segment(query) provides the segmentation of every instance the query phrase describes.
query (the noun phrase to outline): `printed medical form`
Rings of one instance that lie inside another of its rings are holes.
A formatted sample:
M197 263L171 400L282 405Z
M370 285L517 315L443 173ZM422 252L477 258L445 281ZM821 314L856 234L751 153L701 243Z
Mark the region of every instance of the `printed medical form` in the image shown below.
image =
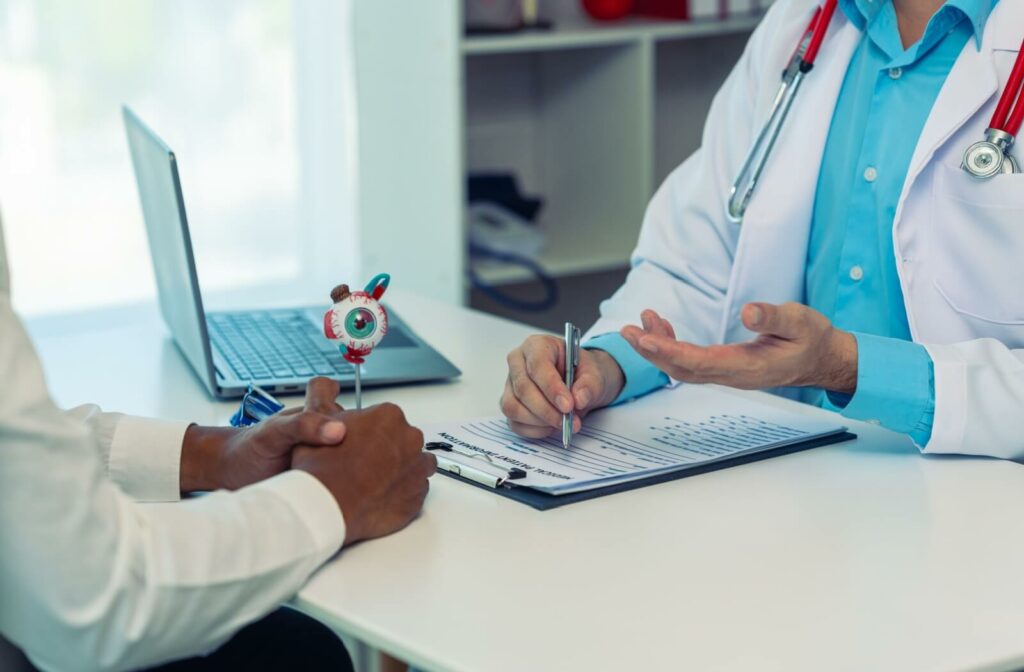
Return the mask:
M521 468L527 475L515 481L515 486L528 487L551 494L575 492L630 481L769 450L843 432L846 428L838 424L786 411L708 386L683 385L622 405L591 414L566 450L557 436L541 440L529 440L512 433L503 417L468 421L458 425L425 428L426 441L448 443L453 451L445 457L469 465L485 464L503 469Z

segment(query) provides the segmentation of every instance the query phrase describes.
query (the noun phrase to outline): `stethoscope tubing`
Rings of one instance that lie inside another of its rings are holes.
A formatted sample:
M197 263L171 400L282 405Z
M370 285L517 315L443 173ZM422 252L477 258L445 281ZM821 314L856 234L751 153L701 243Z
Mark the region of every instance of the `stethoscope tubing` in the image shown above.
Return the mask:
M732 186L726 208L728 217L735 223L740 224L779 137L804 77L813 67L837 7L837 0L827 0L822 6L817 8L807 28L802 35L783 75L783 80L773 102L768 119L758 133ZM966 171L978 179L988 179L997 174L1018 173L1021 167L1009 152L1024 123L1024 43L1022 43L1012 73L998 103L984 141L972 145L966 150L963 166Z
M1024 122L1024 93L1021 88L1024 84L1024 42L1023 42L1006 87L1001 96L991 121L989 128L1002 131L1014 137L1018 135Z
M989 126L986 130L984 140L973 144L965 150L962 167L971 177L980 180L987 180L999 175L1010 175L1020 173L1020 165L1010 152L1020 131L1024 117L1024 95L1021 90L1024 85L1024 44L1023 42L1006 86L1000 97Z

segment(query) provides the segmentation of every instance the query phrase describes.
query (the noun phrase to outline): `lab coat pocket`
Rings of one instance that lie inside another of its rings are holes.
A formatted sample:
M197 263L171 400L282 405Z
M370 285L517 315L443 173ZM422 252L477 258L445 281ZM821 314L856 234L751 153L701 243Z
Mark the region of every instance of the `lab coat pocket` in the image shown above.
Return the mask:
M932 259L937 270L933 277L938 292L956 312L975 321L973 329L979 335L1019 341L1024 337L1024 207L1024 175L1000 175L986 181L978 181L957 167L939 165L933 197L934 211L930 234ZM1012 327L1008 333L996 325Z

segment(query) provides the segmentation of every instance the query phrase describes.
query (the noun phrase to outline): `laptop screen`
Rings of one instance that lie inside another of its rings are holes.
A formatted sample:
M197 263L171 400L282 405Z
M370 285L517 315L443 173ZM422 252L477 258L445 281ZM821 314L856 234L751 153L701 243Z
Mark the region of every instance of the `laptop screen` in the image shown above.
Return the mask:
M162 315L178 346L196 372L213 393L216 385L205 319L175 157L169 147L157 136L128 108L124 106L123 114L155 275Z

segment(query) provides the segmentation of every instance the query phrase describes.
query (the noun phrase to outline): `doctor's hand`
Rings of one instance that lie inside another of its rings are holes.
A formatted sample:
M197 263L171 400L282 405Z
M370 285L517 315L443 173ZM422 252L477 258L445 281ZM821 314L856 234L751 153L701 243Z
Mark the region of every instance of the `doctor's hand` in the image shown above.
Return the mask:
M344 409L335 402L340 389L336 382L320 377L308 382L305 408L285 410L254 426L243 428L190 426L186 431L182 449L180 480L182 492L224 489L234 490L271 477L288 469L291 464L293 450L299 446L330 446L340 444L346 435L346 425L335 416Z
M544 438L561 429L562 414L575 411L574 431L579 431L582 425L581 419L591 411L606 406L616 399L625 383L623 372L613 358L602 350L580 350L580 359L571 393L564 383L565 361L565 347L563 339L549 335L536 335L528 338L507 356L508 375L500 402L500 408L508 420L509 427L518 434L531 438Z
M673 379L695 383L714 383L742 389L757 389L781 386L812 386L835 392L854 393L857 380L857 342L852 334L835 328L824 315L801 304L791 303L781 305L750 303L743 307L741 318L745 326L759 335L751 342L704 347L677 340L671 325L650 309L642 314L643 327L627 326L620 332L637 352Z
M422 432L409 424L400 408L392 404L382 404L360 411L345 411L335 416L344 421L347 428L345 440L338 446L296 448L292 458L292 468L305 471L317 478L334 496L342 512L346 526L345 545L386 535L401 529L414 520L422 508L429 486L428 479L436 472L436 461L433 455L423 451L424 441Z

